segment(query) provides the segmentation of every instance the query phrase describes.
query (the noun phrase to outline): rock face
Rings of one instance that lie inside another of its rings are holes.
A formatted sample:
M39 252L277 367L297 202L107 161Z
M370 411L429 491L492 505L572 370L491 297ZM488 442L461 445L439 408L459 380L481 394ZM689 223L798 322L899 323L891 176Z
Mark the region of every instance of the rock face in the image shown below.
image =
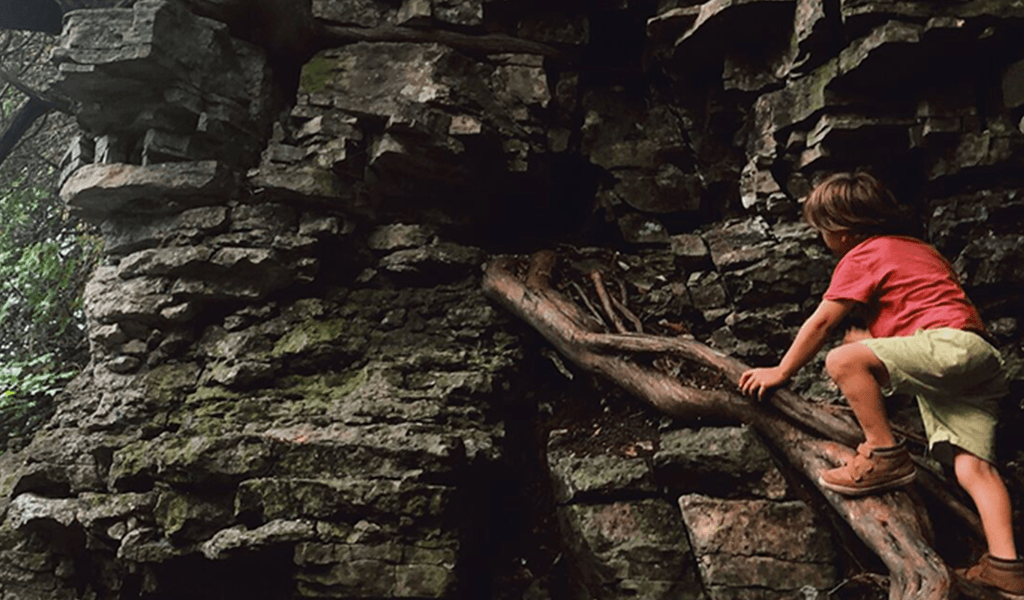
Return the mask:
M685 423L659 418L577 378L529 332L487 303L479 290L479 268L489 255L560 246L577 261L624 283L620 292L648 331L692 334L752 364L776 360L826 285L833 263L811 230L798 220L798 203L819 175L869 165L916 210L921 233L948 255L988 321L1010 369L1014 399L1024 380L1019 322L1021 211L1024 11L1016 3L733 0L538 4L498 0L310 1L138 0L120 8L71 12L54 55L63 92L73 99L82 133L66 156L62 194L70 209L99 226L106 253L84 296L93 364L72 383L49 424L0 455L0 599L317 598L704 599L820 597L855 567L838 549L818 503L750 430L727 423ZM835 399L812 367L795 384L811 398ZM1022 452L1016 440L1004 439L999 447L1012 475ZM1007 404L1006 430L1021 423L1016 402Z
M230 35L226 24L194 15L178 3L155 0L138 0L132 9L100 9L71 11L66 20L66 32L53 56L60 72L59 88L79 103L76 113L80 124L102 149L99 163L127 162L149 164L172 161L214 159L237 165L247 164L260 152L270 123L271 73L261 50Z

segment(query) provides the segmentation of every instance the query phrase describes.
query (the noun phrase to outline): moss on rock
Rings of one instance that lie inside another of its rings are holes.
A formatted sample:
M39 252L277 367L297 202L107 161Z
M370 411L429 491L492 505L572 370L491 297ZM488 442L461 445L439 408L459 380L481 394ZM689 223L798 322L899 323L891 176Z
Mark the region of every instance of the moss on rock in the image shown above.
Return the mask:
M324 92L328 90L331 73L334 71L334 62L322 54L314 57L304 65L300 77L300 89L305 92L311 94Z
M274 357L279 357L303 354L309 352L318 345L330 342L341 337L346 331L344 319L332 319L323 321L315 320L310 320L296 325L277 341L271 353Z

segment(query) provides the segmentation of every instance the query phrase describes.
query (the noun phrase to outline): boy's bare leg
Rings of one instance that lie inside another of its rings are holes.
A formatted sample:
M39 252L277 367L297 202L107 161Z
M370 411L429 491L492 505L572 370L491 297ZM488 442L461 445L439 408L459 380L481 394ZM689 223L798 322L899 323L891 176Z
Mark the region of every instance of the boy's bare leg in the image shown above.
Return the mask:
M896 441L885 409L881 387L888 384L889 376L886 367L867 346L857 343L847 343L836 348L829 352L826 358L826 369L849 403L864 432L867 446L873 448L883 448L895 446Z
M1012 516L1010 499L1004 483L996 468L990 463L970 453L958 448L954 461L954 471L959 482L975 502L980 516L990 556L1014 561L1017 557L1012 526Z

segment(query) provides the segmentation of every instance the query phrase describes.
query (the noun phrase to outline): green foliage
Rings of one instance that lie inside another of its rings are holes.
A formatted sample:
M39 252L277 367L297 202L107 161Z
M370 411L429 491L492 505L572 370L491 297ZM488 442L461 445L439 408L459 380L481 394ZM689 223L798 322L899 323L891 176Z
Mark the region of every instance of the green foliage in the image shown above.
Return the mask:
M61 391L68 380L75 375L75 371L58 371L50 353L25 361L16 361L0 366L0 447L6 446L8 438L34 430L52 410L54 397Z
M0 451L9 437L24 435L40 424L52 408L57 392L88 359L82 303L83 286L99 255L98 240L87 227L71 218L57 193L59 161L74 129L73 121L65 115L52 114L38 120L0 167ZM31 89L48 89L54 67L45 59L53 45L53 37L0 30L0 66ZM17 88L0 83L0 130L4 129L27 97Z
M39 189L23 188L12 193L0 195L0 272L0 361L23 361L35 356L52 352L60 359L72 359L84 346L81 292L86 278L99 253L95 238L67 219L51 195Z
M75 375L75 371L69 371L59 372L55 371L52 355L46 354L27 361L17 361L9 363L0 368L0 411L5 410L10 406L14 404L13 400L18 398L27 399L39 399L52 398L62 390L63 386L71 377Z
M0 450L9 437L24 435L39 426L52 410L54 397L87 359L82 301L84 282L98 255L96 240L55 209L53 195L42 190L24 187L12 193L0 194Z

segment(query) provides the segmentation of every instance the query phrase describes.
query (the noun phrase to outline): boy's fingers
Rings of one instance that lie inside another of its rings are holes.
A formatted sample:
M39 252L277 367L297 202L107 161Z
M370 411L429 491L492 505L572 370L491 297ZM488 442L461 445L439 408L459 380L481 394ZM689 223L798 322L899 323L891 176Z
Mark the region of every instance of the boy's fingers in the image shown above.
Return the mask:
M753 376L746 376L746 374L742 379L741 377L740 390L745 395L751 395L757 391L760 386Z
M745 374L741 376L739 387L743 394L749 394L752 390L753 386L749 374L745 373Z

